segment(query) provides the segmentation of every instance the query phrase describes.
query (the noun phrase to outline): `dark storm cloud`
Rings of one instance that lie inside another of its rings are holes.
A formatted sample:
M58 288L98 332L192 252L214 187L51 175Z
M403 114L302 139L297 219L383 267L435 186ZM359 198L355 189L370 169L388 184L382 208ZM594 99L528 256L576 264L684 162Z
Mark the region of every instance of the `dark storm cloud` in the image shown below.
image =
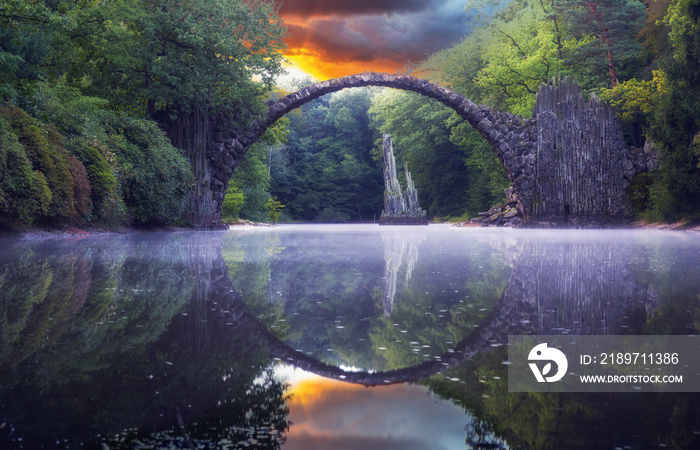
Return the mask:
M280 13L284 16L316 16L339 15L359 15L389 13L399 13L420 11L430 8L438 7L448 0L326 0L282 0L281 3Z
M304 24L288 24L290 35L288 42L290 50L301 49L313 52L323 58L335 58L342 61L371 61L380 59L391 60L401 64L410 61L422 60L431 53L445 48L461 39L468 31L462 2L453 0L439 1L440 7L418 12L406 11L400 14L329 15L328 18L307 20ZM389 5L390 1L378 1L374 3ZM421 2L423 6L431 2Z

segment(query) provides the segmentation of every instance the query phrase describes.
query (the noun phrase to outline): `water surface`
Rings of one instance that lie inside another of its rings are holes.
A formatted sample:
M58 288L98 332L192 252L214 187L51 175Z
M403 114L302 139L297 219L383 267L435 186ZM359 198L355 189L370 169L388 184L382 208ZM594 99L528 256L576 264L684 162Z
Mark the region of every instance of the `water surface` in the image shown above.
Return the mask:
M58 447L163 448L467 448L485 445L519 448L692 448L700 446L700 398L695 394L544 394L507 392L507 334L697 334L700 323L700 239L696 233L629 230L522 230L469 228L296 225L202 233L151 233L37 241L0 239L0 447L14 448Z

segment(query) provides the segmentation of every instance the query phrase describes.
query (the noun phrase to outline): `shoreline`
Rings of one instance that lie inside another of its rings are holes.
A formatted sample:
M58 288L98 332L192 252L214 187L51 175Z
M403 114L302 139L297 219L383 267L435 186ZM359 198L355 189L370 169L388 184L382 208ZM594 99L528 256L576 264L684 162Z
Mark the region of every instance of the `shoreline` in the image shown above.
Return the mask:
M100 227L85 227L69 226L64 228L40 227L22 230L0 230L0 239L16 239L35 240L77 238L106 235L118 235L145 232L171 232L198 231L192 228L173 226L133 227L104 228ZM642 220L636 220L625 226L617 227L605 227L595 228L600 230L611 229L630 229L672 231L685 231L700 232L700 220L690 222L682 221L671 223L649 223ZM275 225L245 220L223 225L233 228L246 226L263 227L271 227ZM440 222L456 227L484 227L479 224L467 222ZM564 227L552 227L549 229L571 229Z
M649 223L640 220L632 222L629 228L640 229L653 229L658 230L681 231L689 231L700 232L700 220L692 221L690 222L682 221L671 223Z
M550 223L545 224L548 226L539 226L534 222L523 222L519 227L507 227L510 228L533 229L560 229L565 230L582 229L615 230L638 229L658 230L667 231L687 231L700 232L700 220L692 221L681 221L670 223L651 223L638 219L623 225L615 226L605 226L605 224L589 227L585 226L579 227L554 226ZM451 224L456 227L475 227L500 228L497 226L483 225L479 223L470 222L455 222Z
M0 240L8 238L13 239L36 240L78 238L109 235L121 235L135 233L197 231L196 229L172 225L133 227L124 226L112 228L93 226L87 226L83 227L71 225L63 227L33 227L25 229L14 230L0 229ZM231 223L222 224L227 227L241 227L245 226L264 227L272 227L272 224L247 220L241 220Z

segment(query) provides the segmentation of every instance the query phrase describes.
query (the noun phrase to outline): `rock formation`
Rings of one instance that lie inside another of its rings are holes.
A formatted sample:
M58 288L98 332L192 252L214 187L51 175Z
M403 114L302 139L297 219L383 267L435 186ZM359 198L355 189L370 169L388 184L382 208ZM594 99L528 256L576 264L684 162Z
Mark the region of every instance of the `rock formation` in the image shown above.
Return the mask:
M397 177L397 173L395 160L391 138L389 134L384 134L383 139L384 167L384 179L385 183L384 202L384 209L381 215L379 225L428 225L427 213L421 209L418 203L417 191L408 170L407 165L404 166L406 182L406 192L403 193Z

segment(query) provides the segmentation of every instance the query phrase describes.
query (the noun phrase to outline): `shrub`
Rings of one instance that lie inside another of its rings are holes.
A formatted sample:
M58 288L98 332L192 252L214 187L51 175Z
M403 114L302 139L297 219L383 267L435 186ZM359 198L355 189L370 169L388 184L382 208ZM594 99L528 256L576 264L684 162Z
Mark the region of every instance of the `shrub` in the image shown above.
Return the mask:
M53 198L53 196L45 177L40 171L33 171L33 178L36 194L34 200L34 210L41 215L47 215Z
M681 214L678 212L682 210L682 205L678 202L677 198L673 196L665 184L657 182L650 186L650 195L649 206L646 212L647 217L650 221L659 222L670 222L678 220L682 218Z
M74 182L74 189L75 209L79 215L85 218L89 217L91 210L91 187L86 169L85 167L76 157L68 155L67 158L70 164L69 168Z
M70 155L75 156L84 167L90 187L88 192L83 180L74 179L75 209L84 219L110 226L122 225L127 222L126 212L110 160L114 163L114 156L107 147L108 139L104 117L112 114L105 110L107 100L85 96L77 89L61 84L50 85L46 83L38 82L32 85L19 100L25 109L38 119L52 124L60 133L50 133ZM68 157L71 175L79 177L82 170ZM87 204L84 197L87 192L88 198Z
M222 204L222 213L225 218L238 218L238 215L245 200L245 195L242 190L232 183L230 183L225 194L224 200Z
M117 171L124 201L130 215L136 222L143 223L153 222L160 223L171 223L180 218L185 206L184 201L193 183L193 177L189 161L183 156L179 150L170 144L165 135L154 122L133 118L123 114L112 114L108 121L109 149L113 151L116 159Z
M74 183L66 153L60 146L60 135L31 117L27 113L13 105L5 103L0 112L8 121L31 164L33 170L42 174L50 191L50 202L47 209L41 214L53 218L69 218L77 216L74 201ZM48 197L42 194L42 203Z
M268 200L265 206L267 213L268 217L273 225L278 221L282 210L285 206L278 200L277 196L274 196Z
M29 224L36 218L41 201L36 179L41 174L37 174L32 171L31 163L27 157L21 145L9 125L3 118L2 111L0 108L0 225L12 227Z
M179 219L184 207L184 200L191 187L193 179L189 162L168 140L155 123L106 110L104 100L85 96L74 88L37 82L32 84L18 100L36 117L31 117L26 111L10 103L0 104L0 117L3 121L0 160L0 224L28 224L35 220L58 221L82 219L99 222L109 226L123 225L130 219L139 222L171 223Z
M90 140L81 136L68 139L68 147L71 153L79 159L86 169L87 176L91 187L90 198L92 205L92 216L95 220L108 222L112 225L122 224L126 219L125 214L119 217L118 211L125 211L124 205L118 205L121 201L121 195L118 188L118 183L114 175L105 155L109 153L106 147L95 139ZM109 214L110 220L106 219Z
M635 213L641 213L647 209L650 199L650 189L654 182L652 176L648 173L639 173L632 181L625 190L631 205Z

